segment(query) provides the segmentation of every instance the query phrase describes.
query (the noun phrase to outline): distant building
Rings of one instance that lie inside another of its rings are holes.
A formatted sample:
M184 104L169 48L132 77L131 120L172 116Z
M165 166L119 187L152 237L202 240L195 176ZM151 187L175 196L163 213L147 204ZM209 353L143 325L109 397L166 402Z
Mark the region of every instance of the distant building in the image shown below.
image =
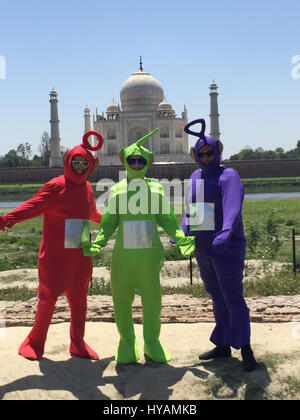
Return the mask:
M188 140L188 136L183 129L187 121L187 110L185 105L181 117L177 117L175 111L170 103L165 98L163 89L159 82L149 73L143 69L142 61L140 60L140 68L128 78L123 85L120 92L121 105L114 101L107 107L105 115L97 112L93 119L93 129L100 132L104 138L104 145L98 154L102 165L120 164L119 155L120 150L132 143L157 127L160 130L152 137L148 141L145 145L154 153L155 158L155 162L190 162ZM85 131L91 129L91 121L90 110L87 106L84 111Z
M139 69L126 80L120 90L121 105L113 100L108 106L105 113L103 112L99 115L97 109L91 124L91 113L88 105L84 110L84 131L93 130L99 131L104 139L104 145L98 153L101 166L120 165L119 154L121 149L131 144L158 126L159 131L144 144L154 153L155 163L191 163L189 152L188 136L184 131L184 126L188 123L187 110L185 105L180 117L177 116L171 104L166 100L162 86L152 75L143 69L142 59L140 59ZM57 92L53 89L50 94L51 112L51 125L50 148L51 152L50 167L63 167L60 149L58 106ZM220 139L219 124L218 101L217 85L213 82L210 86L210 122L211 136L216 139ZM198 118L204 117L200 113Z

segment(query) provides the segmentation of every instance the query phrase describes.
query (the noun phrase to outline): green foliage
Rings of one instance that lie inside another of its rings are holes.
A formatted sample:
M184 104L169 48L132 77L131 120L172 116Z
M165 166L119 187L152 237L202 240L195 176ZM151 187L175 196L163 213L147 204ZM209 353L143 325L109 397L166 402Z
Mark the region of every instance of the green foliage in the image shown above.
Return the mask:
M109 269L111 262L112 250L106 250L102 248L100 253L96 256L93 256L93 265L96 266L101 266L108 267Z
M282 295L289 296L300 294L300 272L295 276L287 266L285 269L273 274L269 274L264 277L253 280L246 280L244 283L244 297L259 296L278 296ZM187 283L187 284L178 287L164 286L160 287L163 295L178 294L188 294L198 298L205 297L209 297L205 290L203 283L198 283L191 285ZM25 285L21 287L9 287L0 289L0 300L15 301L25 301L37 295L37 291L26 287ZM91 282L88 294L91 296L94 295L112 295L110 283L106 283L103 279L100 280L94 280Z
M32 155L31 145L27 142L25 143L21 143L17 148L17 153L21 160L22 161L24 161L29 160Z
M88 295L92 296L93 295L110 295L112 294L111 289L111 285L110 283L106 283L103 279L99 280L92 280L92 281L89 288Z
M165 260L168 261L172 261L185 260L186 258L182 256L182 255L179 248L176 244L173 244L169 246L165 246L164 249Z
M39 148L41 154L40 159L40 165L43 166L49 166L50 154L51 154L50 149L50 138L48 132L45 131L42 135L41 138L41 142Z
M247 240L247 258L263 259L275 259L284 262L292 262L291 226L296 229L296 235L300 235L300 198L279 199L257 199L245 200L243 208L243 215ZM4 232L0 232L0 271L22 268L37 268L38 251L41 239L42 229L42 216L41 216L13 226ZM284 272L273 274L255 282L245 280L245 292L250 295L261 295L292 294L299 293L299 274L293 276L292 272L288 270ZM206 295L203 286L194 284L192 288L188 285L178 288L163 288L163 293L186 293L200 297ZM99 255L93 258L93 266L110 266L112 250L104 247ZM172 245L167 242L164 246L166 260L174 261L183 259L177 245ZM111 294L107 285L93 283L90 293L97 294L101 292ZM297 262L300 269L300 240L296 244ZM98 225L91 223L91 228L95 237L98 230ZM0 215L6 214L10 210L1 208ZM40 189L39 184L31 186L26 187ZM0 185L0 192L7 186ZM177 215L180 223L183 215ZM9 300L3 297L4 300Z
M2 288L0 290L0 301L26 301L32 298L33 297L37 296L37 290L30 289L25 286L21 286L16 287L12 287Z
M255 222L251 221L245 223L245 233L247 240L247 258L251 258L274 259L277 255L282 243L280 239L280 233L281 229L278 223L275 219L275 216L273 210L267 215L266 219L259 222Z
M0 167L16 167L21 166L20 162L20 158L15 150L10 150L5 156L0 158Z
M245 193L262 193L267 192L265 193L274 192L293 192L300 191L300 177L279 177L277 178L253 178L243 179L244 189L245 187Z
M300 273L295 274L287 267L277 272L272 274L268 274L262 278L258 278L254 280L248 280L244 282L244 297L259 296L278 296L282 295L289 296L300 294Z
M163 295L182 294L186 294L191 295L194 297L200 298L205 297L210 297L208 293L205 290L204 284L202 283L196 283L191 285L187 283L187 284L180 286L176 287L168 286L163 286L161 287L162 293Z
M275 151L269 150L265 150L260 147L254 150L250 148L246 148L242 149L239 153L230 156L229 160L263 160L286 159L300 159L300 139L295 148L290 150L286 152L280 147L276 148Z
M16 150L12 149L4 156L0 157L0 167L21 167L44 166L49 166L50 150L50 143L49 134L45 131L41 137L41 142L39 148L41 155L34 155L31 160L32 152L32 146L28 142L20 143Z

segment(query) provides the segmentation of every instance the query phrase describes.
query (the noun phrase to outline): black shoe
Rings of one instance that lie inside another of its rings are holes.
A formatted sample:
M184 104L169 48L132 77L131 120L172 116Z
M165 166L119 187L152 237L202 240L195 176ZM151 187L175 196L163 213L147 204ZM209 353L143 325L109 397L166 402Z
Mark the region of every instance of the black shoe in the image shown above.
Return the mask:
M246 372L251 372L255 370L257 365L257 363L250 345L246 345L241 348L241 352L243 363L243 370Z
M206 360L218 358L223 357L230 357L231 355L231 349L229 345L224 345L226 346L218 346L211 350L200 355L199 358L201 360Z

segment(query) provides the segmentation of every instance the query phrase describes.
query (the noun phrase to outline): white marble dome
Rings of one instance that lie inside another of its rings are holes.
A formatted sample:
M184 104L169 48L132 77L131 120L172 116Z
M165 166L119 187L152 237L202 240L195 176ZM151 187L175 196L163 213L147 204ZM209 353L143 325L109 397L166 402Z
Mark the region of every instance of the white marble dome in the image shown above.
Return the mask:
M109 106L108 104L107 111L108 112L120 112L120 108L119 104L113 101Z
M142 111L153 111L157 109L159 104L163 101L164 95L163 89L159 82L149 73L142 69L140 69L133 74L126 80L121 89L120 95L122 110L131 112Z
M164 100L159 104L158 109L161 110L172 110L172 106L171 103L166 100Z

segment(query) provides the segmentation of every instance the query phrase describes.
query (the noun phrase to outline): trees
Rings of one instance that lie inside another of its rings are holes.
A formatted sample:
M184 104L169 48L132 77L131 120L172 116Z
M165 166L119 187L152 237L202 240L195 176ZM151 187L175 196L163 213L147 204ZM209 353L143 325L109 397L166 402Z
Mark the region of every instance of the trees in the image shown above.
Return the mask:
M41 141L40 144L39 149L41 156L41 165L44 166L49 166L50 152L50 140L48 132L44 131L41 137Z
M27 142L25 143L21 143L17 148L17 153L19 157L23 160L29 160L32 155L31 145Z
M20 143L17 148L17 150L11 149L5 156L0 159L0 167L17 167L32 166L32 164L30 158L32 154L31 145L27 142L23 143Z
M12 149L4 156L0 158L0 167L17 167L40 166L49 166L50 152L50 140L48 132L44 131L41 137L39 148L40 156L36 155L36 154L31 158L33 154L32 151L32 147L30 143L26 142L19 144L16 150Z
M265 150L261 147L259 147L254 150L250 148L246 148L242 149L239 153L230 156L229 160L263 160L286 159L300 159L300 140L298 140L297 144L295 149L291 149L290 151L284 152L283 148L279 147L276 148L275 151L269 150Z
M0 167L16 167L20 166L20 158L15 150L11 149L4 157L1 158L0 163Z

